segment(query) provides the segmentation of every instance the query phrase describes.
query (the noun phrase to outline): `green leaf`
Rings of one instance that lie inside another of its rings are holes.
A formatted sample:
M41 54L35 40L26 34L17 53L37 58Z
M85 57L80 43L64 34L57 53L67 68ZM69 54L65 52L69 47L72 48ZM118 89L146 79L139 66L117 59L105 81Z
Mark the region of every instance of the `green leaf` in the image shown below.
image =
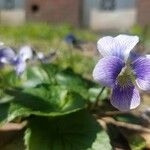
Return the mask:
M38 84L45 83L49 81L49 78L46 72L40 67L32 66L34 67L27 68L27 69L22 75L20 78L21 82L21 87L26 87L24 88L29 87L34 87L38 85Z
M0 89L0 104L1 104L11 101L13 97L7 94L6 94L4 89Z
M109 138L107 134L90 114L85 111L81 111L75 113L64 116L52 118L42 117L38 117L30 118L27 131L26 130L25 137L25 143L27 147L27 150L58 150L101 150L105 149L106 150L110 150L112 149L110 143Z
M0 104L0 125L2 125L6 123L7 121L9 110L10 104L8 103L3 103L5 104Z
M138 150L144 150L144 149L146 146L146 142L144 138L139 134L141 133L135 133L134 131L130 130L122 129L114 125L110 124L108 124L107 127L108 130L107 130L109 134L111 141L112 145L115 147L120 147L118 148L123 149L127 150L125 149Z
M24 88L29 87L34 87L39 84L44 83L49 81L49 78L46 72L40 67L32 66L34 67L27 68L24 73L20 76L17 76L15 72L16 71L9 71L5 72L2 74L1 75L1 81L0 85L2 88L6 87L4 88L13 87L11 88L18 87Z
M114 117L116 120L130 123L137 124L141 124L141 118L138 118L140 117L133 115L135 114L127 113L125 114L119 114L114 116Z
M98 96L101 91L102 91L103 87L91 87L91 89L90 87L88 91L89 95L89 99L91 103L92 101L94 103L97 99ZM107 99L108 97L108 90L105 88L99 98L100 101L103 101Z
M42 65L30 67L31 68L28 67L24 73L20 76L16 76L16 73L13 71L8 71L5 73L3 73L1 81L5 81L0 84L2 88L11 88L17 87L22 88L29 88L38 86L40 84L56 84L65 86L68 90L71 90L79 94L85 98L87 100L94 101L99 93L98 93L101 88L99 85L89 80L84 78L80 75L76 73L71 69L70 68L63 70L58 66L53 64L42 64ZM108 92L104 92L102 93L106 93ZM102 97L106 97L106 95Z
M42 64L41 67L44 71L45 69L45 71L48 75L50 79L51 78L57 74L55 73L59 73L57 72L61 71L61 68L57 65L51 63L49 64Z
M111 142L112 145L114 149L118 147L122 150L130 150L130 147L128 142L126 138L122 133L120 129L116 126L112 124L107 124L107 131L109 135Z
M144 138L139 135L131 135L129 136L128 137L128 141L130 146L132 150L144 150L142 149L146 148L146 142Z
M5 103L0 105L3 109L0 109L0 114L3 114L2 116L0 115L0 119L2 123L4 122L8 122L18 117L25 117L35 114L33 115L44 116L56 116L68 114L79 110L85 108L86 104L86 101L78 94L71 91L69 91L65 88L61 86L57 86L51 85L53 86L43 87L29 88L22 90L11 90L7 91L8 94L13 97L9 103L9 101Z
M0 80L1 80L0 84L0 88L5 89L3 88L14 87L20 85L21 83L18 77L17 75L16 77L16 73L14 71L2 70L0 73Z
M56 80L58 84L66 86L67 88L72 90L78 93L84 97L85 99L89 99L89 91L88 93L89 88L94 87L95 87L98 85L93 82L84 78L80 75L74 72L69 68L67 69L57 73L56 76Z

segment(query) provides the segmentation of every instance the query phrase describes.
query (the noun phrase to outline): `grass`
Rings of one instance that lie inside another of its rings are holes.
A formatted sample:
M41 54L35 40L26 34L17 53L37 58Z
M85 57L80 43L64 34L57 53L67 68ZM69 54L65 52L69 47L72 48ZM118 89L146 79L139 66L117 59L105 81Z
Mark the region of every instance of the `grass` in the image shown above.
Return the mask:
M17 49L21 46L24 45L30 45L38 51L42 51L46 52L50 50L51 49L57 49L58 55L57 60L54 62L65 68L67 67L71 67L77 72L82 74L86 76L90 76L93 68L95 64L95 58L91 56L85 56L82 52L75 50L70 47L64 42L64 38L67 34L72 33L73 33L80 39L85 41L96 42L97 38L96 34L90 31L86 30L77 29L69 25L51 25L44 23L29 23L19 26L9 26L1 25L0 28L0 40L6 44L7 45Z
M41 43L45 42L44 43L48 42L49 43L53 42L54 39L63 40L64 37L69 33L73 33L79 37L79 38L90 41L94 41L96 38L95 34L92 34L94 33L88 31L78 30L69 25L51 25L44 23L30 23L19 26L9 26L1 25L0 28L0 39L3 40L7 39L6 41L7 43L12 45L15 44L15 45L27 43L40 45ZM37 44L38 42L39 44Z

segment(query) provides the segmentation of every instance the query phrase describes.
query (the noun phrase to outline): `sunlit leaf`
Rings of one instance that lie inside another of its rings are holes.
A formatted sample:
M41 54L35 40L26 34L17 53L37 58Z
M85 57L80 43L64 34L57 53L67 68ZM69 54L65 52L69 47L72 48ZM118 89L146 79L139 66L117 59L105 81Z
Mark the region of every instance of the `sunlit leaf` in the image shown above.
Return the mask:
M82 77L82 76L74 72L70 69L65 69L67 70L64 70L56 74L56 79L57 83L63 85L72 90L80 94L86 99L88 100L88 99L92 98L91 96L91 92L90 94L89 89L93 87L97 87L98 89L98 85L95 83ZM95 94L95 99L99 93L95 93L97 94L93 93ZM100 86L99 87L100 89Z
M60 86L48 86L50 87L46 87L28 88L24 90L8 90L7 92L10 96L14 97L13 98L9 104L9 102L2 104L0 104L1 109L0 110L0 118L1 122L5 122L10 121L16 118L17 117L26 117L32 115L32 114L40 116L56 116L68 114L79 110L85 108L86 104L84 99L78 94L74 92L69 91L65 88Z
M97 100L98 96L101 91L103 87L91 87L91 89L90 87L88 91L89 95L89 99L91 102L95 102ZM105 88L99 98L100 101L106 100L108 97L108 90L106 89Z
M26 71L20 76L17 76L15 72L16 71L8 71L2 75L1 76L2 83L0 84L2 88L8 88L13 87L11 88L18 87L23 87L21 88L30 87L35 87L35 86L44 82L48 82L49 80L49 78L47 74L43 69L39 67L34 66L32 67L26 69L28 70L24 70Z
M130 146L132 150L143 150L146 146L146 140L145 142L144 138L139 135L131 135L129 136L128 137L128 141Z

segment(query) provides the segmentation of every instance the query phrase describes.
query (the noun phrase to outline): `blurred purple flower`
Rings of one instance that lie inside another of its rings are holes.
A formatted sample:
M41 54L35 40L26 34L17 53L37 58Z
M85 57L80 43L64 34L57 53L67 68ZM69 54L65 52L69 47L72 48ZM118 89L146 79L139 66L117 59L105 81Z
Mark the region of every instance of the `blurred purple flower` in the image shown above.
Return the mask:
M83 41L77 38L74 34L71 33L69 34L65 37L65 42L70 45L71 45L75 48L82 50L82 44L85 44L85 41Z
M69 44L73 44L76 40L77 42L77 39L75 35L71 33L69 34L65 37L65 41Z
M3 64L10 64L12 62L16 55L13 49L12 49L8 47L2 47L4 46L0 47L0 65L3 66L5 65Z
M21 47L17 56L13 59L13 63L12 63L15 67L15 68L17 75L20 75L25 71L26 67L26 61L32 59L33 55L33 52L30 46L24 46L22 47Z
M93 76L95 80L105 86L110 87L112 88L111 103L112 105L121 111L128 111L128 110L136 108L140 103L140 95L138 90L137 89L137 85L140 89L145 90L150 90L150 57L149 55L132 57L133 53L129 53L135 46L139 41L139 39L137 36L119 35L115 37L107 36L100 39L97 44L98 51L100 52L103 57L103 58L99 60L93 71Z
M26 62L28 59L32 59L33 55L33 53L31 47L27 46L22 46L24 47L21 47L17 55L14 50L8 47L1 47L0 50L0 66L4 66L4 64L9 64L13 65L16 71L17 75L19 75L23 73L26 67Z

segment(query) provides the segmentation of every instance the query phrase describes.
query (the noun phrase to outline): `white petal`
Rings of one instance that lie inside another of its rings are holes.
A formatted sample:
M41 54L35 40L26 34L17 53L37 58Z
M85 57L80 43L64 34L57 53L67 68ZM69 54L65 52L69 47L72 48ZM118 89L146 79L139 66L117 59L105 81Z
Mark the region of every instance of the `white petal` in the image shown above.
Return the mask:
M24 46L22 47L21 47L19 52L18 57L21 57L23 61L27 61L25 60L30 59L33 57L33 53L31 47L29 46Z
M139 37L137 36L131 36L123 34L116 36L115 39L116 40L120 43L121 49L123 51L125 59L127 59L129 56L130 51L134 48L139 41Z
M145 55L147 56L145 57L150 59L150 55Z
M44 57L44 53L40 52L37 53L37 58L39 59L43 59Z
M116 56L124 60L127 60L128 57L130 52L139 41L139 40L138 36L133 36L125 35L121 34L123 35L119 35L115 37L107 36L100 39L97 43L97 47L102 56Z
M4 44L4 43L0 41L0 46L3 46Z
M119 42L112 37L111 36L107 36L102 38L97 42L97 46L98 50L101 54L101 55L105 57L106 56L120 56L120 47Z

